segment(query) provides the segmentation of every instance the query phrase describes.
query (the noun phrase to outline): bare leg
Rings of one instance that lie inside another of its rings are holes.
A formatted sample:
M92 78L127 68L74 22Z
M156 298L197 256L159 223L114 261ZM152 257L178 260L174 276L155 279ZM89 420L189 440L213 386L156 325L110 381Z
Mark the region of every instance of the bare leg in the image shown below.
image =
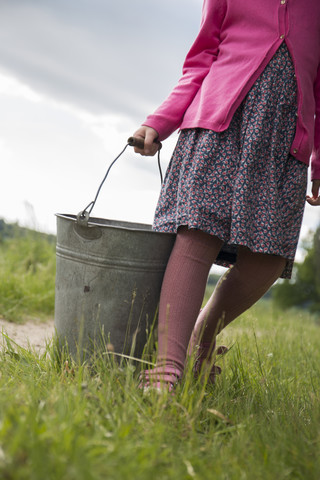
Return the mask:
M271 286L280 276L285 266L286 261L283 257L272 255L252 252L247 247L239 247L237 263L230 269L226 273L220 280L216 288L208 302L204 308L200 313L195 327L193 335L198 336L202 332L202 342L210 345L221 330L251 306L266 293Z

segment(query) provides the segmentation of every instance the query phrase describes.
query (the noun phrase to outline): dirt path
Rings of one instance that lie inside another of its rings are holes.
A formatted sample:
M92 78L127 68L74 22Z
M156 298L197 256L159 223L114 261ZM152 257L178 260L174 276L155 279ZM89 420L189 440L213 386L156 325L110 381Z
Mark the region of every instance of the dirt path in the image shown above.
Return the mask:
M40 351L44 349L47 341L50 341L54 332L54 323L52 319L44 322L36 321L29 321L23 324L17 324L9 322L0 318L0 346L4 345L4 339L2 333L5 333L11 339L19 345L23 347L28 347L28 345Z

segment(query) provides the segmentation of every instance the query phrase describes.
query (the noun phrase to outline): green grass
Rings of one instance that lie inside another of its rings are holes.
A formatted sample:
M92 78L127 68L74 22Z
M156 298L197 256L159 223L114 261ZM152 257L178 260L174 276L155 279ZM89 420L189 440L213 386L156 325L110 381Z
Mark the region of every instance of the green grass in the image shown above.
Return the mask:
M55 246L54 242L50 241L46 235L31 231L25 231L23 234L19 233L16 237L0 239L0 310L1 316L10 321L18 322L22 322L31 317L43 318L53 315L54 307L55 271Z
M320 480L319 448L320 444L320 345L319 326L315 318L303 312L280 313L272 310L271 304L262 302L231 325L221 334L219 340L232 348L220 363L224 370L214 387L196 382L192 377L189 370L173 396L167 395L160 396L153 392L146 396L138 389L138 369L130 362L119 365L105 355L97 354L91 365L73 365L71 361L57 357L51 345L42 355L15 347L10 341L0 355L0 478L5 480L18 479L96 480L169 479L247 479L280 480L285 479Z

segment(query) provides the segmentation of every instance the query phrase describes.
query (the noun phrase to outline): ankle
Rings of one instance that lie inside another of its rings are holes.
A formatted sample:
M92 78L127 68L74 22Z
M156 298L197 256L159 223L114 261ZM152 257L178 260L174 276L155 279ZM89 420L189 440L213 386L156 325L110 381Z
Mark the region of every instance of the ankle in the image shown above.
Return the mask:
M216 346L216 341L215 339L210 341L205 341L202 339L197 341L193 342L192 348L190 351L190 355L195 355L196 358L210 358L213 354L215 350Z

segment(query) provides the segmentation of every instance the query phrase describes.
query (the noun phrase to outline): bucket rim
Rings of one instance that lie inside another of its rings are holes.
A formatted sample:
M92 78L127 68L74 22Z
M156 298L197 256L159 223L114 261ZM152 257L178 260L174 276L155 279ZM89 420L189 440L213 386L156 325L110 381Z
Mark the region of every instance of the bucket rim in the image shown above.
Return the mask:
M158 232L152 230L152 225L143 223L112 219L107 219L96 217L90 217L88 222L88 226L93 227L102 227L113 228L131 231L138 231L161 235L172 236L176 236L176 233ZM64 213L55 213L55 217L76 222L77 218L77 215Z

